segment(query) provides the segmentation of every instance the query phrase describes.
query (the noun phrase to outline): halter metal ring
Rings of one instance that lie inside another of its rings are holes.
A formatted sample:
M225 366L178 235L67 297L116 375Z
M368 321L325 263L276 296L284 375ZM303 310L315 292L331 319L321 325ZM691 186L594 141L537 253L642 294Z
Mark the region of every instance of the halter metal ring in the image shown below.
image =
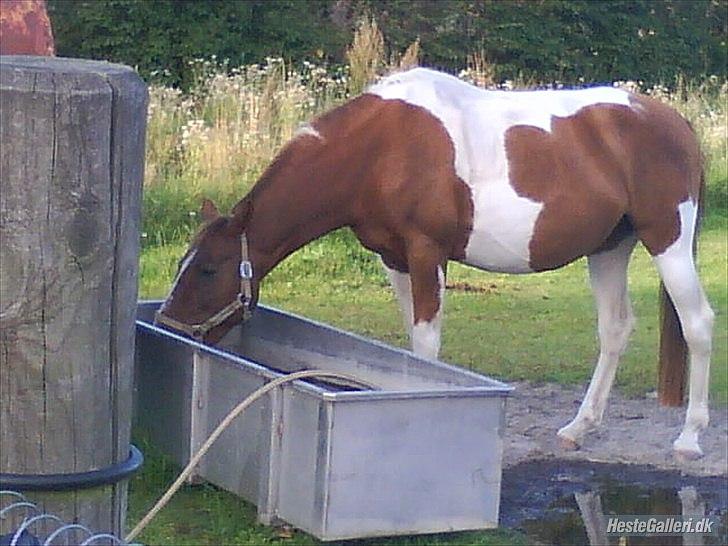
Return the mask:
M242 260L239 265L239 275L241 279L253 279L253 270L252 263L248 260Z

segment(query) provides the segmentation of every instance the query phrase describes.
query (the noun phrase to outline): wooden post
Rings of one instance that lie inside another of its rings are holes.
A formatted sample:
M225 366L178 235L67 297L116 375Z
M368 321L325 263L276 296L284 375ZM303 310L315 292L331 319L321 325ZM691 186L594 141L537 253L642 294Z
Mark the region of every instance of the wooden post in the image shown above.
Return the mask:
M0 474L73 474L106 468L129 459L135 316L147 93L144 83L131 68L103 62L23 56L0 56L0 387ZM27 496L66 521L77 521L93 529L121 535L126 511L126 482L57 493L26 492Z

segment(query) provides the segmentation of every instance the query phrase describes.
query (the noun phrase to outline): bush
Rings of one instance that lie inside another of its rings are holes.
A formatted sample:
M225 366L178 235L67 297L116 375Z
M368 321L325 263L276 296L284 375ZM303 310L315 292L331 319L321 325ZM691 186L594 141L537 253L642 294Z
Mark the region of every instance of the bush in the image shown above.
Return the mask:
M187 88L193 84L195 75L189 62L199 58L228 59L233 67L264 60L268 56L282 56L286 58L326 60L327 52L342 50L349 36L327 19L329 1L323 0L254 0L240 1L194 0L49 0L48 5L55 36L58 55L63 56L100 59L123 63L137 68L145 79L160 78L166 83Z
M696 80L713 74L726 79L726 44L728 3L714 0L612 0L606 3L587 0L352 0L194 0L48 0L59 55L112 60L137 67L144 77L161 76L166 83L188 88L195 80L189 62L196 58L228 59L231 66L261 62L268 56L280 56L287 60L343 63L357 23L365 16L375 18L393 50L402 51L419 38L423 63L453 72L465 66L468 53L481 52L498 67L497 79L529 79L570 83L640 79L650 84L673 82L679 73Z

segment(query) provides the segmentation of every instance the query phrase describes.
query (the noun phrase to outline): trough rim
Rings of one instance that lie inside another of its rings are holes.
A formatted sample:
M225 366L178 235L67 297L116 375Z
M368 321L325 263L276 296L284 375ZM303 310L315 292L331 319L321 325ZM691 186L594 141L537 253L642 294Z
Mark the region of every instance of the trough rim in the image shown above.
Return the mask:
M420 357L410 352L364 336L344 330L286 311L259 303L257 307L272 314L295 319L340 335L343 335L393 353L420 360L431 366L464 376L479 382L488 382L488 385L466 387L462 386L444 387L422 390L390 390L382 391L376 390L332 392L303 380L293 381L291 386L314 395L318 398L330 402L355 402L369 400L400 400L430 398L469 397L508 397L515 387L493 378L437 360ZM272 380L287 375L245 358L238 354L228 350L211 346L164 328L155 325L149 321L137 318L135 322L137 328L141 328L157 336L164 337L192 347L194 350L227 360L231 364L242 366L267 380ZM137 309L143 306L160 306L163 300L138 300Z

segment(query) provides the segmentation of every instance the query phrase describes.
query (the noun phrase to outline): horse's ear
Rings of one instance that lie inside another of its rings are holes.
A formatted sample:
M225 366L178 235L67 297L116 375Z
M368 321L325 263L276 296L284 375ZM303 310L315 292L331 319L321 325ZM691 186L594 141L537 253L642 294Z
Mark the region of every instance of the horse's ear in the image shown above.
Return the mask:
M237 233L242 233L248 224L252 211L252 202L248 199L243 199L234 206L231 216L231 226Z
M209 199L205 198L202 203L200 211L200 214L203 220L208 223L218 218L220 214L217 208L213 202Z

